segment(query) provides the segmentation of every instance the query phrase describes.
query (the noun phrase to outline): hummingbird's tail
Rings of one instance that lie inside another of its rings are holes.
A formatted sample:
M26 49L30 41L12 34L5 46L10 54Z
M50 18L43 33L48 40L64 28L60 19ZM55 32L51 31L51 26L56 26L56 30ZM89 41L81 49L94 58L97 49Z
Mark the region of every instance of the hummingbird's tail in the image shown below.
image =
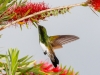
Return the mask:
M57 64L59 64L59 61L55 54L50 54L49 56L51 61L55 68L56 66L57 68Z

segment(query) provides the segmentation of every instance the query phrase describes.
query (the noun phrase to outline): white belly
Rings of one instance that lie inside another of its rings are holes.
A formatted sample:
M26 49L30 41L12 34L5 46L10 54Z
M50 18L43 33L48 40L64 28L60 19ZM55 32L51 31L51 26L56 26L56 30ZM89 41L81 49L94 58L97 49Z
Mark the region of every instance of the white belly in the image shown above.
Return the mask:
M40 42L40 46L42 47L44 53L45 51L48 52L48 48L45 46L46 45Z

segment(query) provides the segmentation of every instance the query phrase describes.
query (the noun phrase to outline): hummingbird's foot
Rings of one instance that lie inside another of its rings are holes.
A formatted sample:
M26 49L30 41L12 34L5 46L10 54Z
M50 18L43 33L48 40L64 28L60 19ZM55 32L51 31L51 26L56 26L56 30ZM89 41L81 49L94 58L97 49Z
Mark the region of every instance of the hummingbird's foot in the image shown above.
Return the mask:
M45 51L44 53L46 56L47 52L47 51Z

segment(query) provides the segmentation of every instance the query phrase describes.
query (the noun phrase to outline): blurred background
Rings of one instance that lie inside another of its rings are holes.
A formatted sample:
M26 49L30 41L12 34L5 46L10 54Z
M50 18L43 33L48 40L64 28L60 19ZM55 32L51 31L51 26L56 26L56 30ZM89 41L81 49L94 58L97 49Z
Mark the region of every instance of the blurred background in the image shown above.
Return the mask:
M60 16L46 18L47 21L40 21L40 24L46 27L49 36L50 35L65 34L75 35L79 37L80 37L80 39L76 41L69 43L63 46L64 47L55 51L56 55L59 59L61 65L62 64L63 66L67 65L67 67L72 66L76 72L79 71L79 74L82 75L100 75L100 70L99 72L100 66L100 28L100 13L96 12L98 15L98 16L93 13L89 7L84 7L81 6L73 8L70 11L70 13L67 13L63 15L58 15ZM50 62L49 58L43 54L42 48L40 47L39 43L38 30L32 25L30 25L28 29L24 26L21 31L20 27L12 27L12 26L1 31L0 30L0 34L4 34L2 36L2 38L0 38L0 53L2 53L6 54L7 50L10 48L18 48L20 51L20 57L27 55L33 55L33 58L31 59L37 60L37 62L43 61ZM73 4L78 3L84 2L87 0L53 0L44 0L44 2L48 4L50 8L61 6ZM31 2L42 2L42 0L31 0ZM30 3L30 0L29 1Z

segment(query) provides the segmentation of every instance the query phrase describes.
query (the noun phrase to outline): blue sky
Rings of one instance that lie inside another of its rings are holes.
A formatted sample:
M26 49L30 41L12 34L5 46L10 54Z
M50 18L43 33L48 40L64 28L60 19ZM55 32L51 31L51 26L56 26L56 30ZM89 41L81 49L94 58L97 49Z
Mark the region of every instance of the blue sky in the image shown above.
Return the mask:
M76 7L71 9L70 12L63 15L61 15L54 17L46 18L47 21L40 21L40 24L46 27L48 34L49 35L66 34L75 35L79 37L80 37L80 39L76 41L70 43L63 46L63 48L61 49L56 50L55 52L60 61L60 65L61 64L73 67L75 71L79 71L80 75L100 75L99 67L100 67L100 30L100 17L97 16L91 11L89 7L85 7L79 6L81 7ZM18 48L20 51L20 57L27 55L33 55L33 59L37 60L38 62L42 60L50 62L49 58L43 54L42 48L40 47L39 42L38 35L38 31L35 27L31 25L28 30L26 27L23 27L22 31L17 27L18 28L12 27L12 26L1 31L0 34L3 34L2 38L0 38L0 47L4 47L2 48L0 48L1 52L0 50L1 53L6 53L9 47L10 48ZM86 1L84 0L53 0L44 0L44 2L48 3L50 7L54 7L68 5L78 3ZM40 2L43 0L39 0L35 1L36 0L31 0L31 2ZM100 16L100 13L96 13Z

